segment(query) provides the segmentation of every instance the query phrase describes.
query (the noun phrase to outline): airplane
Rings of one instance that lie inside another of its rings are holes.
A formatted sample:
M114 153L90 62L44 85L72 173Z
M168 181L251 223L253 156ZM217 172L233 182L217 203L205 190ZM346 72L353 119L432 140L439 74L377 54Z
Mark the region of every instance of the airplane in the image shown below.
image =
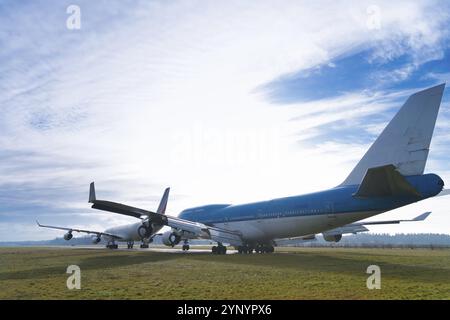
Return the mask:
M322 233L326 241L338 242L343 234L368 231L365 225L376 224L399 223L405 221L422 221L428 216L429 211L411 220L376 221L358 222L364 219L429 198L449 194L450 190L444 190L444 181L436 174L424 172L434 128L445 87L444 83L412 94L389 123L343 182L337 186L327 190L307 194L238 205L226 204L213 204L183 210L177 217L164 214L167 203L168 188L160 204L165 210L151 211L96 198L94 182L90 185L89 203L92 203L92 208L135 217L142 221L133 224L109 229L102 232L39 225L39 226L67 230L65 237L69 240L73 231L92 233L97 235L96 242L101 237L107 239L109 248L117 248L116 241L126 241L130 243L138 239L144 244L152 239L163 226L172 228L162 234L162 241L165 245L173 247L183 241L183 250L189 250L189 239L207 239L218 243L211 248L212 254L226 254L228 244L237 249L238 253L272 253L279 240L294 238L312 241L316 234Z
M116 241L126 241L128 249L133 249L135 241L141 241L140 248L148 248L154 237L163 226L152 224L144 215L139 217L141 221L134 223L111 228L107 229L102 232L87 230L46 225L43 225L36 221L37 225L40 227L56 229L68 231L64 236L65 241L71 240L73 237L73 232L78 232L90 234L96 235L92 239L93 244L98 244L104 238L107 242L106 248L117 249L118 247ZM164 192L159 205L156 211L157 214L164 215L166 211L170 188L166 188ZM89 202L96 201L94 185L92 182L90 186Z

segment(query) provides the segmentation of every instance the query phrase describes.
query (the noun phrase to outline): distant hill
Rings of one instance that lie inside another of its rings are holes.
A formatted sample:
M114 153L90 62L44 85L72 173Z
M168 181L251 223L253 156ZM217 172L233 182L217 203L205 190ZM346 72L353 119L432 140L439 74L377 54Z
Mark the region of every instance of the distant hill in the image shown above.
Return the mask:
M415 234L393 234L395 235L385 234L362 233L360 234L344 236L339 242L328 242L324 240L322 236L318 236L316 240L311 242L293 243L290 245L307 246L322 246L355 247L450 247L450 235L446 234L427 234L423 233Z
M317 240L308 242L299 242L294 240L283 243L290 245L303 246L335 246L358 247L428 247L432 246L439 247L450 247L450 235L446 234L426 234L422 233L416 234L397 234L393 235L387 234L362 233L360 234L344 236L339 243L327 242L320 236L317 237ZM24 241L0 242L0 246L27 246L64 245L71 246L92 244L92 238L88 236L72 238L70 241L66 241L62 238L56 238L52 240L34 241ZM205 240L195 240L189 242L192 244L208 244L213 242ZM162 244L160 236L155 236L153 244ZM102 242L100 245L106 243Z

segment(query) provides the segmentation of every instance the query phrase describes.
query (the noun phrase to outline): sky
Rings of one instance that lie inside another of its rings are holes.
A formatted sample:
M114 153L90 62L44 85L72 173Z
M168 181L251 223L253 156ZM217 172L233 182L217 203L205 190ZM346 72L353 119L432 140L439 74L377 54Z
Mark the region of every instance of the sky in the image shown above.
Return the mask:
M243 203L311 192L334 187L341 183L409 95L416 91L450 80L450 3L446 1L197 1L100 1L1 0L0 6L0 241L39 240L62 236L60 231L39 229L34 222L98 230L124 223L135 222L134 218L91 209L88 203L89 183L95 180L98 198L155 210L165 187L172 187L167 214L176 215L185 208L212 203ZM450 197L438 197L388 212L371 219L408 219L426 211L433 212L426 222L370 227L373 232L404 233L450 233ZM446 88L425 171L439 174L450 186L450 90Z

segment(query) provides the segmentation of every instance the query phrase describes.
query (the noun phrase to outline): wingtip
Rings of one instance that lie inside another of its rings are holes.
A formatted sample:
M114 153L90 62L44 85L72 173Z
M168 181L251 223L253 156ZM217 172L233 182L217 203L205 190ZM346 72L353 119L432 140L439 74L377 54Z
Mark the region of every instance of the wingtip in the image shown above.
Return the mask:
M96 200L95 188L95 186L94 182L91 182L90 185L89 197L89 201L87 202L92 203Z
M428 218L428 217L432 212L430 211L428 212L426 212L420 215L413 219L415 221L423 221Z

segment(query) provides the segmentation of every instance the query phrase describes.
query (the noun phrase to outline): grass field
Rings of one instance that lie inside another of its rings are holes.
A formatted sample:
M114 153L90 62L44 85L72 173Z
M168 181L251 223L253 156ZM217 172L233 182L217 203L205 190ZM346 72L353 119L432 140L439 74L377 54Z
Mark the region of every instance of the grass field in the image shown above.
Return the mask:
M450 299L450 250L406 249L354 249L332 248L277 248L276 253L267 255L215 255L191 252L184 254L144 251L112 251L104 249L34 248L0 248L0 299ZM66 286L66 267L73 264L81 267L81 290L68 290ZM373 263L381 268L381 290L368 290L366 286L366 268Z

